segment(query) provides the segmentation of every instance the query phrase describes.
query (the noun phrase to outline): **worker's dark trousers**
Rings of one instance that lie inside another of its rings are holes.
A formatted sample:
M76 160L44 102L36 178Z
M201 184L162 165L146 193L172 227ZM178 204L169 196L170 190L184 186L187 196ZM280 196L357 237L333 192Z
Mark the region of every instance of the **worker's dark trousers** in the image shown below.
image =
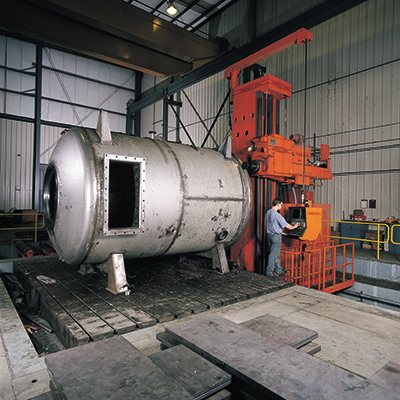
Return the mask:
M282 239L281 234L268 234L267 236L269 248L269 253L267 269L266 270L266 274L271 274L275 271L278 275L283 272L279 260Z

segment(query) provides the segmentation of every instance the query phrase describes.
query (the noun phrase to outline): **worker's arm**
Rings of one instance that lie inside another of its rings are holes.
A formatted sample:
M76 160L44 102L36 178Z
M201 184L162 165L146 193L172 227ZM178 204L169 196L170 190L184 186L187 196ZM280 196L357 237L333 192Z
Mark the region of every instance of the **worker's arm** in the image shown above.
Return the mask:
M288 224L285 228L289 230L292 230L298 227L300 224L299 222L295 223L294 225Z

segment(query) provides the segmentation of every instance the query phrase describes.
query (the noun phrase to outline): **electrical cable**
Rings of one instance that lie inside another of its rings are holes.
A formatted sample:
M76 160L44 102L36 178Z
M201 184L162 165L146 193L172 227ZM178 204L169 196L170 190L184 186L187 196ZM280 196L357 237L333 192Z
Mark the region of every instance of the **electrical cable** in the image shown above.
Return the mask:
M268 170L268 159L273 156L271 155L269 155L266 157L261 156L259 157L263 159L262 164L263 162L262 170L263 172L267 172Z

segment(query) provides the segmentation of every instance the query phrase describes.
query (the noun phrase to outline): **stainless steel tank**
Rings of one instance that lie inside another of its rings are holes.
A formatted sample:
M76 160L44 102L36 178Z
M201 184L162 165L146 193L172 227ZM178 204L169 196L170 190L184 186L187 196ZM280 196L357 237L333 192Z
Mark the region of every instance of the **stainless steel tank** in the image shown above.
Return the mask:
M171 254L200 252L208 250L220 243L227 247L235 243L242 235L248 223L251 211L251 187L247 173L242 169L238 160L224 157L220 152L208 149L199 149L158 139L142 138L116 134L110 135L110 140L104 142L95 130L73 128L62 137L53 152L44 179L43 201L46 226L52 242L61 259L70 264L102 263L116 253L122 253L125 258L137 258Z

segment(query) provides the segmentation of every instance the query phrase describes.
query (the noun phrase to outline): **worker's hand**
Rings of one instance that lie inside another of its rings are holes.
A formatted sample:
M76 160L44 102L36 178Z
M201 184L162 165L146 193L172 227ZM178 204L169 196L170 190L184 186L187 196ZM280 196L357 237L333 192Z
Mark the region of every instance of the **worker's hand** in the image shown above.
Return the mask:
M296 228L301 224L297 222L296 223L292 225L290 224L288 224L285 228L289 230L292 230Z

